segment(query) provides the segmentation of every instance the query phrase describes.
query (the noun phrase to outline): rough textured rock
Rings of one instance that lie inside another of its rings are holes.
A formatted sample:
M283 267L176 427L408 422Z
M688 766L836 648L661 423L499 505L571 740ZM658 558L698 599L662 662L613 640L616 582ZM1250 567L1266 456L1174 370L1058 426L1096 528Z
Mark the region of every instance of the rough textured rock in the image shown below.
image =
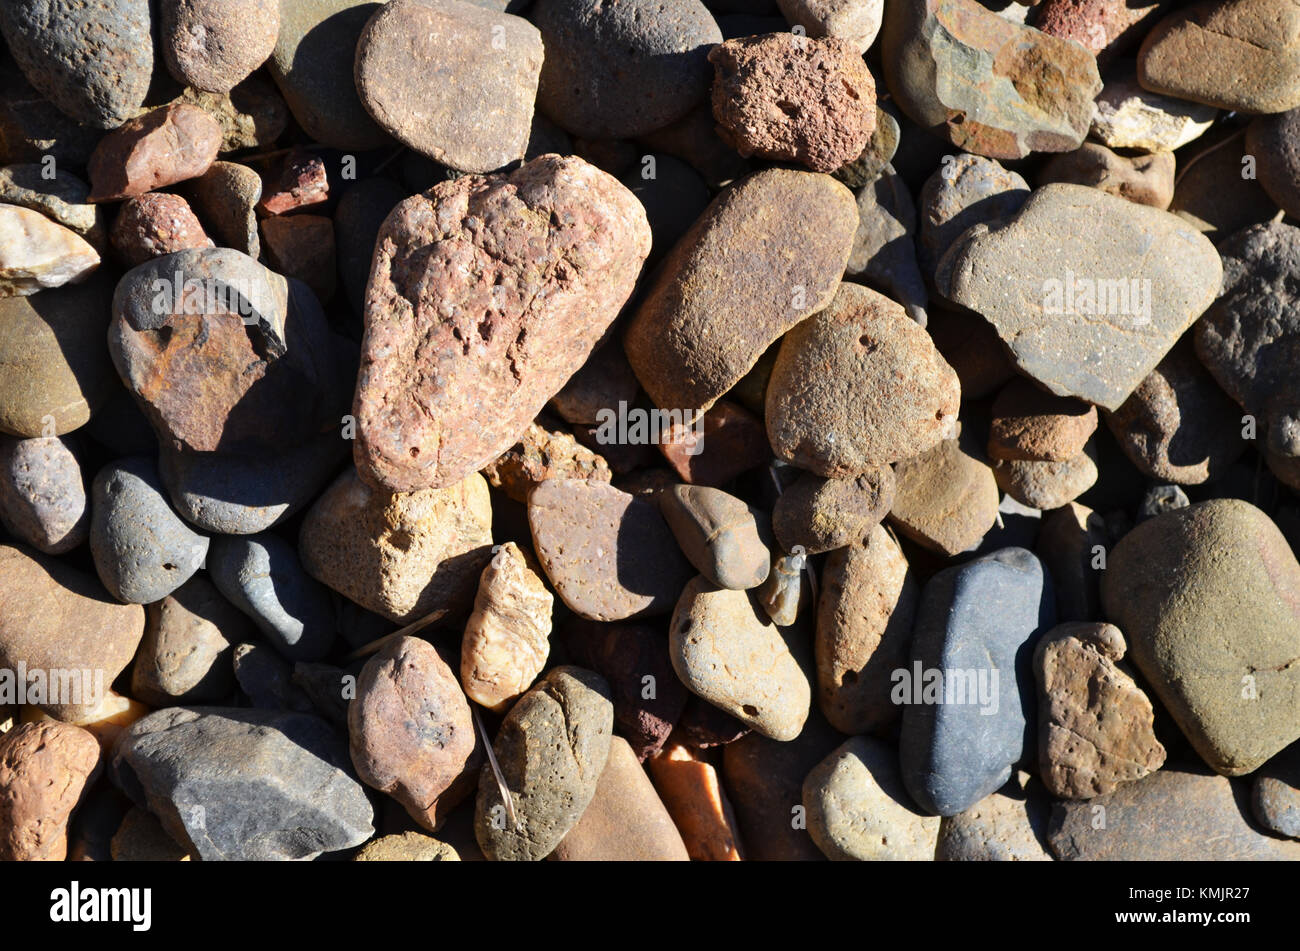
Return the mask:
M1150 478L1185 485L1194 485L1219 480L1248 447L1242 436L1242 412L1197 359L1192 338L1186 335L1142 382L1116 411L1105 414L1106 424L1133 465Z
M309 510L299 534L299 551L307 573L364 607L403 625L435 613L438 617L467 611L479 574L491 555L491 505L486 481L476 472L445 488L393 493L369 487L350 469L341 474Z
M1300 736L1300 672L1291 661L1300 653L1300 637L1295 619L1300 597L1300 567L1280 530L1262 511L1238 499L1215 499L1158 516L1140 524L1114 547L1100 583L1105 616L1127 633L1133 659L1200 756L1216 771L1228 775L1248 774Z
M151 193L130 199L123 204L114 223L111 235L113 247L128 267L136 267L152 258L188 249L213 247L213 243L205 233L202 226L184 198L171 193Z
M826 477L853 478L879 466L913 457L934 447L951 432L959 408L960 388L956 374L937 352L927 334L895 302L862 286L842 283L830 305L786 334L768 386L766 421L771 446L778 457Z
M62 671L74 674L70 682L60 680L57 702L53 696L55 685L47 682L49 702L38 705L59 719L73 720L92 712L100 698L88 695L109 687L134 656L144 628L144 610L139 606L114 603L95 578L61 561L11 545L0 545L0 574L7 582L0 596L0 668L16 671L21 662L28 671Z
M1049 816L1047 799L1036 797L1032 779L1026 774L1019 773L1006 786L955 816L944 817L941 822L935 856L936 861L1051 861L1053 857L1047 850L1045 836Z
M1300 387L1292 370L1300 353L1300 318L1296 317L1294 287L1300 275L1300 228L1279 221L1245 228L1221 243L1224 270L1222 292L1196 326L1196 353L1221 387L1255 419L1270 451L1286 458L1300 456Z
M1204 0L1174 12L1159 22L1147 34L1138 55L1139 81L1148 89L1195 102L1241 112L1277 113L1300 106L1300 9L1290 0Z
M1054 796L1073 799L1087 799L1113 791L1120 784L1137 780L1163 765L1166 752L1154 734L1152 704L1130 676L1117 666L1127 649L1121 632L1114 625L1097 623L1061 624L1041 637L1034 651L1033 669L1038 688L1038 763L1043 782Z
M267 176L264 194L258 203L257 210L264 215L273 216L284 215L296 210L313 210L314 206L323 206L330 196L329 187L329 176L322 157L300 148L293 148L283 159L276 170Z
M777 499L772 515L773 531L783 550L789 552L800 546L809 554L817 554L865 540L888 513L895 497L896 483L893 469L883 465L853 479L827 479L808 473L802 475Z
M157 108L125 123L103 138L91 156L88 169L92 190L89 202L104 202L137 196L202 175L216 159L222 140L221 127L207 112L195 106L181 103Z
M580 616L594 620L610 621L669 612L690 576L690 569L656 504L604 484L573 480L550 480L539 485L529 499L528 518L536 553L550 582L566 605Z
M636 0L607 5L599 0L541 0L532 10L532 18L542 35L547 54L542 66L537 106L554 122L575 135L590 139L634 137L655 131L685 116L706 95L709 70L706 58L709 47L723 40L712 14L698 0Z
M135 722L113 753L113 780L138 804L157 816L170 837L204 861L235 860L311 859L321 854L354 847L371 838L373 811L361 785L349 774L346 744L324 720L308 714L198 707L172 707Z
M1037 558L1025 549L1008 548L935 574L925 586L919 604L912 645L912 668L897 676L891 695L905 704L900 739L900 757L904 781L914 800L925 810L942 815L958 814L1003 785L1010 778L1012 767L1033 746L1034 692L1028 681L1028 648L1054 621L1054 603L1049 579Z
M871 45L880 29L884 5L883 0L777 0L777 6L790 25L802 26L806 35L819 38L826 36L841 38L847 42L859 53L865 53Z
M927 326L928 290L920 268L914 236L917 232L916 212L909 189L891 165L886 164L877 177L862 187L857 196L859 223L845 275L871 285L883 287L893 299L902 304L910 317L921 327Z
M154 58L149 0L89 0L73 4L54 0L16 0L0 9L0 29L12 55L32 85L71 118L96 128L112 129L130 118L145 99L153 70Z
M480 773L474 825L476 839L488 859L537 861L548 856L576 824L591 801L608 758L612 736L613 712L608 686L599 675L575 666L558 666L519 700L504 719L493 746L519 825L513 826L491 766L485 763Z
M0 204L0 296L27 296L42 290L82 281L99 265L100 255L86 240L70 229L56 223L37 211L11 204Z
M993 473L999 488L1022 504L1040 510L1049 510L1061 507L1079 497L1098 481L1098 468L1095 460L1096 450L1090 442L1083 451L1063 461L1011 460L998 460L993 465Z
M518 443L484 468L483 473L492 487L500 489L514 501L526 504L531 491L542 482L551 479L577 479L596 482L609 482L612 476L609 466L601 456L581 446L569 433L533 422L527 429Z
M50 722L26 723L0 735L0 789L5 790L0 802L0 861L62 861L67 855L67 828L69 819L98 773L100 748L93 736L81 728L63 723Z
M452 846L426 835L414 831L374 838L353 856L353 861L396 861L401 862L424 861L461 861L460 856Z
M906 536L926 548L949 557L976 547L998 519L999 498L998 487L992 470L957 439L946 439L927 452L898 464L895 468L897 490L889 515L890 523Z
M1213 246L1203 236L1169 213L1126 201L1085 186L1054 183L1035 190L1018 214L993 226L978 225L968 231L943 257L937 282L943 295L980 313L996 327L1020 370L1061 395L1072 395L1112 410L1118 407L1213 300L1220 284L1221 266ZM1080 232L1093 236L1085 246L1067 237Z
M466 626L462 642L460 661L461 683L470 699L496 712L504 712L517 697L530 687L545 665L549 650L553 598L521 549L514 542L506 542L494 556L481 575L473 612Z
M1044 0L1034 23L1035 28L1050 35L1080 43L1096 55L1100 66L1104 66L1120 54L1128 51L1138 44L1152 20L1167 11L1171 4L1168 0Z
M1077 456L1097 428L1097 408L1077 400L1049 394L1023 377L1017 377L1004 387L993 403L988 455L993 459L1017 459L1062 462Z
M1047 833L1051 849L1060 860L1091 861L1190 861L1295 860L1300 857L1300 844L1281 840L1259 833L1244 816L1230 781L1226 777L1205 775L1197 771L1163 769L1138 782L1125 784L1114 792L1088 801L1056 801ZM1097 815L1104 816L1104 825L1098 825Z
M131 694L141 700L155 706L219 701L229 695L234 685L231 658L234 645L251 640L255 630L250 620L221 595L205 576L195 576L165 598L147 606L145 630L132 668Z
M422 827L435 832L449 812L474 789L482 753L469 704L452 670L429 642L405 635L388 641L364 666L356 684L356 696L347 709L351 760L362 782L395 798Z
M933 281L941 258L963 233L976 224L989 224L1015 214L1024 204L1030 193L1029 185L1019 173L1003 168L996 160L961 152L955 157L944 157L940 166L925 182L918 197L919 213L918 258L922 271L928 280Z
M744 590L756 587L766 580L770 567L771 555L766 540L770 536L767 514L720 490L709 487L678 485L659 495L660 509L686 557L713 584L727 589Z
M160 5L161 48L168 69L181 83L206 91L221 93L229 91L268 59L275 48L280 28L279 0L177 0Z
M1068 151L1078 147L1089 130L1093 99L1102 87L1094 57L1082 46L1010 21L971 0L906 0L887 4L880 38L886 81L900 107L914 121L969 152L996 158L1020 158L1032 151Z
M641 204L616 180L579 159L552 156L539 157L508 176L462 177L398 204L381 231L366 301L366 329L354 411L358 424L355 454L359 473L369 482L399 491L449 485L487 464L512 446L546 402L586 360L629 296L652 239ZM419 353L414 364L402 354Z
M729 400L718 400L692 428L670 429L670 439L660 441L658 448L681 480L690 484L720 487L738 476L770 461L771 451L761 418Z
M1089 186L1136 203L1166 210L1174 196L1175 156L1168 150L1129 156L1121 155L1100 144L1087 142L1076 151L1055 156L1039 172L1038 183L1064 182Z
M255 76L251 76L226 93L212 93L188 87L173 101L197 106L216 120L222 131L221 153L226 153L243 149L270 147L286 129L290 115L288 107L273 84Z
M1300 215L1300 109L1294 109L1287 112L1255 119L1248 128L1246 138L1246 151L1257 157L1257 170L1259 183L1276 204L1294 218Z
M147 811L137 806L131 806L112 838L110 847L112 861L178 862L191 860L190 854L169 836L157 818Z
M382 6L368 21L357 43L355 66L356 89L365 108L382 128L404 144L450 168L473 173L490 172L524 157L543 59L542 37L534 26L522 18L490 11L463 0L395 0ZM430 83L424 77L433 72L453 81Z
M88 538L90 515L80 465L68 442L57 437L18 440L0 436L0 525L19 540L46 554L61 554L77 547Z
M98 574L106 589L117 599L129 603L145 604L159 601L180 587L204 564L210 539L196 532L177 515L168 502L154 462L147 457L132 457L108 464L95 477L92 494L91 551Z
M808 714L811 690L807 678L778 630L760 610L748 592L717 589L700 576L684 587L671 621L669 651L675 671L689 690L768 737L788 741L799 735Z
M918 812L903 786L893 746L868 737L856 736L839 747L809 773L802 788L809 834L829 859L845 861L932 861L941 819Z
M774 168L747 177L719 195L660 265L626 331L625 346L628 358L643 387L660 409L707 409L746 374L768 347L799 321L829 304L849 257L858 221L857 208L850 190L826 175ZM788 247L800 247L799 255L786 254Z
M767 159L793 161L819 172L832 172L859 156L867 145L875 126L875 84L859 52L849 41L833 37L818 40L785 32L728 40L709 51L709 61L715 66L711 105L723 139L734 146L742 157L758 156Z
M818 703L827 720L839 731L851 735L882 732L896 723L903 710L889 699L893 672L906 666L920 587L897 543L883 527L876 526L860 541L831 553L823 567L816 623L815 649Z
M1175 150L1196 139L1209 129L1218 112L1215 108L1146 90L1138 83L1135 69L1131 67L1116 75L1109 76L1096 100L1090 133L1112 149L1140 149L1148 151Z

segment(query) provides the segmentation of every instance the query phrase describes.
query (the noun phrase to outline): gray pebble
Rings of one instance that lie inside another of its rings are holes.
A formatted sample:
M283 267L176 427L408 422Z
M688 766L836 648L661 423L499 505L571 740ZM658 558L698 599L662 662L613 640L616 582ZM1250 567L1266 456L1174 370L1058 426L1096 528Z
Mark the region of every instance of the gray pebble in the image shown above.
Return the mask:
M58 437L39 437L28 439L0 438L0 523L16 538L47 554L61 554L79 546L88 537L90 517L80 466L67 441Z

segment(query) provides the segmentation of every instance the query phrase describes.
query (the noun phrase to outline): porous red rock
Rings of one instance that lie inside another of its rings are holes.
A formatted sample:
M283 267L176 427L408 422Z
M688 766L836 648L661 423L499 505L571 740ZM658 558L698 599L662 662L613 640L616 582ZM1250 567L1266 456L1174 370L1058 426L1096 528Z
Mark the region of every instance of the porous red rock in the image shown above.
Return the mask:
M51 721L25 723L0 736L0 861L61 861L67 856L67 821L97 772L100 752L99 744L89 732L73 725Z
M187 201L181 196L168 193L151 193L127 200L123 203L110 235L113 245L128 267L134 267L152 258L187 249L213 247L213 242L209 239Z

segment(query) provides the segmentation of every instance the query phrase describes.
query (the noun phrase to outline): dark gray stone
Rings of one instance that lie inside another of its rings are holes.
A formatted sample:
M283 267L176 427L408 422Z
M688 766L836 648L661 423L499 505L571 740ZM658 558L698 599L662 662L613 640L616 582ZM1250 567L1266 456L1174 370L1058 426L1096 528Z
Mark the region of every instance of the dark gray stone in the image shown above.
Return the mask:
M334 216L338 268L347 299L355 314L359 317L364 313L364 297L377 238L383 222L395 205L409 195L406 191L389 179L376 177L361 180L343 193Z
M1300 745L1293 745L1278 754L1259 769L1253 780L1251 798L1252 809L1256 819L1272 832L1292 838L1300 838Z
M300 712L313 712L314 708L310 699L293 681L293 667L267 646L253 643L241 643L235 647L232 656L234 674L240 688L254 708Z
M915 238L917 231L916 209L906 185L891 165L886 164L879 176L857 192L859 223L846 272L847 277L860 280L887 293L907 310L909 316L923 327L927 324L928 291L919 265Z
M640 200L646 211L653 237L651 259L656 260L668 251L696 220L710 202L711 194L703 179L690 165L670 155L659 153L646 153L622 176L620 181Z

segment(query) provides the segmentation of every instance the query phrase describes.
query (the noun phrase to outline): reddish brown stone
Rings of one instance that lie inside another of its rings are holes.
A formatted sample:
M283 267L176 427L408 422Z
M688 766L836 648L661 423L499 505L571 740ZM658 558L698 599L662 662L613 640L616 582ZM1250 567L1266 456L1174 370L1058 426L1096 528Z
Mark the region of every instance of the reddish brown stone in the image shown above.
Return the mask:
M513 500L526 504L531 490L547 479L580 479L597 482L609 482L611 478L610 468L601 456L583 447L569 434L532 423L516 445L484 468L483 473L490 485L503 491Z
M264 181L262 197L256 207L261 214L275 216L325 203L329 196L328 178L324 162L320 157L296 149L287 156L277 175Z
M262 246L272 267L282 275L299 279L309 286L322 303L332 299L337 286L337 273L333 222L330 218L316 215L302 214L293 216L268 218L261 223Z
M1044 0L1034 24L1037 29L1049 35L1078 42L1095 54L1102 65L1137 46L1151 23L1171 6L1170 0Z
M215 119L198 107L181 103L175 103L150 111L125 123L102 139L89 160L88 171L93 190L86 201L101 202L137 196L202 175L215 160L222 142L222 131Z
M658 443L660 451L682 480L691 484L719 487L746 471L768 463L772 456L762 420L733 402L720 400L704 414L702 421L691 427L683 427L679 438Z
M110 237L114 247L128 267L133 267L153 258L190 248L212 247L213 243L208 237L185 199L178 195L166 193L150 193L125 201L119 212Z
M358 470L367 481L399 491L448 485L483 467L513 445L545 404L587 359L629 297L652 243L644 208L622 184L580 159L546 154L508 175L467 176L440 184L397 205L381 229L366 300L366 322L354 414L358 423L355 457Z
M37 723L25 723L0 736L0 861L62 861L67 855L67 823L98 770L100 746L89 732L65 723L48 721Z
M1073 398L1059 396L1047 392L1024 377L1015 377L994 399L988 451L990 458L996 460L1030 460L1062 462L1073 458L1083 451L1084 445L1097 428L1098 418L1096 407Z

